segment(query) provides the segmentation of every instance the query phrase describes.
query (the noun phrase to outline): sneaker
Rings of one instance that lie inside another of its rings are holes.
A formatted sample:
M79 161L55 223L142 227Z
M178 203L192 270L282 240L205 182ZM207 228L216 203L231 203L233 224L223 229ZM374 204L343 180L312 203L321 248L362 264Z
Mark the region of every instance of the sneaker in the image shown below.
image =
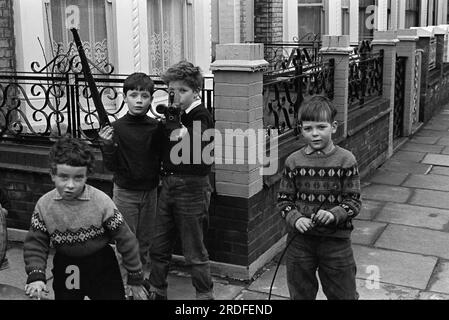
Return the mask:
M0 270L4 270L9 268L9 262L7 258L5 257L4 261L3 262L0 266Z

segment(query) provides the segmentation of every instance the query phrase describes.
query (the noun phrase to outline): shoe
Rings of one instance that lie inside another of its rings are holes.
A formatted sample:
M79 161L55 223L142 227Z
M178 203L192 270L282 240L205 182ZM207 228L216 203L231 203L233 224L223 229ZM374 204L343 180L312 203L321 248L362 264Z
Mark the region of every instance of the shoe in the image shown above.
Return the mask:
M9 268L10 266L9 267L9 262L7 258L5 257L4 261L3 262L0 266L0 270L4 270Z
M150 283L148 277L147 279L144 279L142 284L144 288L146 291L148 299L149 300L155 301L156 300L167 300L167 296L165 296L161 295L150 289Z

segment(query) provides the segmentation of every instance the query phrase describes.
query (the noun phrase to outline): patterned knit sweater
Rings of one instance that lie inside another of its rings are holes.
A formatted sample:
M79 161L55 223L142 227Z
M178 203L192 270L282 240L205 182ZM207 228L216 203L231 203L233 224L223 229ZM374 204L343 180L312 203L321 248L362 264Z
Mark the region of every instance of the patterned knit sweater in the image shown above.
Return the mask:
M81 257L93 254L107 245L111 240L115 240L118 251L122 254L124 267L128 270L128 284L139 285L143 280L142 266L140 260L137 240L113 202L105 193L87 184L84 191L76 200L63 200L56 189L49 192L41 197L38 201L31 219L31 225L24 243L24 252L25 268L28 275L27 283L40 280L46 282L45 271L50 245L54 247L56 251L68 256Z
M361 206L360 178L357 163L353 153L336 145L333 150L326 154L306 153L306 148L301 149L289 156L286 160L278 195L278 207L282 216L286 221L289 227L295 230L295 223L299 218L304 216L309 218L320 209L329 211L335 216L335 222L325 226L314 227L305 234L343 238L349 238L353 228L351 220L359 213Z

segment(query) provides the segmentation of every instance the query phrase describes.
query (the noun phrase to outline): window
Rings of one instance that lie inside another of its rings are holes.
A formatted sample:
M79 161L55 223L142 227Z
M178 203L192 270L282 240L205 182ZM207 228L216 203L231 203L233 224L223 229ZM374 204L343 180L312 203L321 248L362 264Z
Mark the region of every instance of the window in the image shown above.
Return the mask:
M310 33L317 34L324 33L323 18L323 4L322 0L298 0L298 35L300 39Z
M165 71L171 65L183 59L191 60L192 55L190 49L189 44L193 43L193 39L186 38L193 33L193 28L189 26L192 19L191 6L191 1L179 0L148 0L148 25L150 71L151 74L159 74Z
M406 0L405 17L405 28L407 29L411 27L415 27L419 26L420 6L420 0Z
M70 6L74 6L79 12L79 34L81 39L87 56L92 62L98 66L102 66L106 61L110 62L110 53L108 37L107 20L107 6L110 6L109 1L97 0L48 0L45 4L45 17L49 39L49 43L45 44L54 57L56 54L66 53L71 48L70 55L76 54L76 47L73 43L73 38L71 32L66 27L66 18L74 14L73 10L66 13L66 9Z
M375 0L360 0L359 5L359 40L371 40L373 37L374 31L376 27L377 23L376 18L377 18L376 14L376 5Z

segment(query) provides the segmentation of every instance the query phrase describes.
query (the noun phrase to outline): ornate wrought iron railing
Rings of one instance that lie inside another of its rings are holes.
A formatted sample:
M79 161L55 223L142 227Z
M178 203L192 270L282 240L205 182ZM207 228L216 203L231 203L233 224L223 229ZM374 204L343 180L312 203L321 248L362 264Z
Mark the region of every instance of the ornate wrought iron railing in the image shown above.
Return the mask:
M0 140L5 139L24 142L31 141L46 143L51 142L52 138L67 132L76 137L89 140L95 142L99 128L97 114L91 98L91 94L81 70L79 58L59 55L42 68L35 62L31 65L33 72L26 73L0 73ZM124 105L122 94L123 83L127 75L113 74L113 67L106 64L100 68L94 65L91 70L109 70L100 74L94 74L94 79L111 122L115 120L123 113ZM202 97L204 105L213 113L213 78L206 76ZM165 98L167 87L159 77L151 76L155 83L155 94L162 102ZM153 113L157 118L154 108L150 108Z
M263 95L264 128L269 129L278 129L279 135L291 132L299 135L299 130L297 121L298 113L302 103L315 95L324 95L332 99L334 94L334 71L335 61L332 59L325 63L321 62L310 63L306 65L297 64L293 67L287 69L275 71L269 71L264 74Z
M382 49L377 53L373 53L371 47L368 42L362 42L361 46L355 50L355 54L351 56L349 66L349 82L348 107L349 111L353 111L364 106L363 105L376 99L380 96L382 96L383 82L383 59L384 53Z
M269 70L273 71L276 70L288 69L294 66L294 62L300 62L304 65L321 61L321 55L318 53L321 48L321 42L320 35L309 34L299 39L295 37L292 42L272 43L264 43L264 48L265 60L269 62Z

